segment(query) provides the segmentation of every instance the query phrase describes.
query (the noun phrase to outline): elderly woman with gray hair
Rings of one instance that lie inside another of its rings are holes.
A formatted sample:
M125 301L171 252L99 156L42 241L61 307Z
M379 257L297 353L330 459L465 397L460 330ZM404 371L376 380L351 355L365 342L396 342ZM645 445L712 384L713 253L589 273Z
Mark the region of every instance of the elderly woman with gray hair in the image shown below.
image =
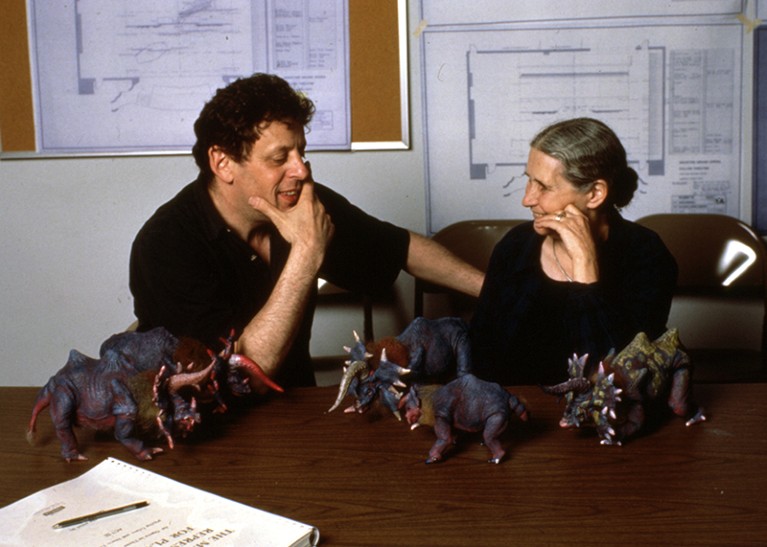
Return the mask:
M533 220L513 228L494 248L471 328L474 368L478 376L507 385L530 384L552 384L567 379L567 357L588 353L593 366L613 348L620 351L641 330L652 339L664 333L677 276L677 264L656 233L622 218L619 211L630 202L637 188L638 174L628 165L625 150L615 133L601 121L589 118L575 118L554 124L542 130L531 142L526 170L527 184L522 203L532 211Z

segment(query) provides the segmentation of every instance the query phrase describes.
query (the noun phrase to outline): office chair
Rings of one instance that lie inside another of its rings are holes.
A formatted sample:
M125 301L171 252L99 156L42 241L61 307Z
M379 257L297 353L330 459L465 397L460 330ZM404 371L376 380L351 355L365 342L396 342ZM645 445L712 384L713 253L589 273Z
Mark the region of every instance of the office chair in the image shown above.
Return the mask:
M636 221L658 233L676 260L679 267L678 282L668 326L678 326L682 340L696 363L696 378L701 374L712 374L711 380L720 381L750 380L754 374L760 377L764 374L767 343L767 249L761 238L746 224L730 216L714 214L653 214ZM761 323L761 329L757 334L752 327L751 343L748 342L748 327L754 324L747 317L750 308L752 318L755 312ZM713 368L709 373L699 369L698 364ZM759 348L754 348L753 338L759 338ZM686 305L688 312L686 316L681 313Z
M321 279L318 284L317 307L341 304L361 305L363 313L363 330L362 335L365 342L374 340L373 325L373 299L370 295L348 291Z
M511 228L525 221L520 219L506 219L504 220L469 220L457 222L447 226L433 235L432 239L441 244L460 258L481 270L486 271L492 251L497 243ZM424 315L425 299L426 294L442 295L441 299L447 308L437 315L444 316L448 315L462 317L467 320L473 312L476 299L435 284L415 279L415 290L414 313L416 317Z

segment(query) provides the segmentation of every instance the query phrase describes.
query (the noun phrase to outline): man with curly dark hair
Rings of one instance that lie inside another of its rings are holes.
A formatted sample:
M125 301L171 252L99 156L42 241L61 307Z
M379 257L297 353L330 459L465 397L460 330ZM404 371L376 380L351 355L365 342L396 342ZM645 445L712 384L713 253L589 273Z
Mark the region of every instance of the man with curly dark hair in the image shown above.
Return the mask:
M137 235L131 253L130 284L140 331L162 326L178 336L192 336L212 346L233 327L238 337L238 350L257 362L268 375L287 386L315 384L308 348L319 276L348 290L377 293L392 285L401 270L475 296L479 294L484 275L429 239L370 216L327 187L315 182L304 154L306 145L305 130L314 112L314 103L277 76L257 73L221 88L204 107L195 125L196 141L192 151L200 171L198 178L154 213Z

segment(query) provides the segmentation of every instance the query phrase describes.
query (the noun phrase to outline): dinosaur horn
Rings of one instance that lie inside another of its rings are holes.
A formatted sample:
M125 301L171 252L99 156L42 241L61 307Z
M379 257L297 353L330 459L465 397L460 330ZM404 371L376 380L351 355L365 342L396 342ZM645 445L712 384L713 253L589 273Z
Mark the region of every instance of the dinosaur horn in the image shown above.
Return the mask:
M357 376L363 374L369 370L368 364L364 361L353 361L347 368L342 377L339 387L339 391L336 400L332 406L327 412L331 412L337 408L341 403L347 392L352 380Z
M591 385L587 379L583 378L571 378L565 382L552 386L541 386L541 389L546 393L552 395L562 395L568 392L572 392L583 393L590 389Z
M191 386L197 386L209 378L215 362L215 358L206 368L196 372L190 372L174 374L168 380L168 391L172 394L177 393L182 387Z
M228 361L229 365L233 367L242 367L263 382L268 387L278 392L283 393L284 389L269 378L258 364L243 354L236 353L231 355Z
M224 339L222 338L221 340L224 344L224 348L220 351L219 355L223 360L228 361L231 356L234 352L234 344L235 330L231 329L228 337Z

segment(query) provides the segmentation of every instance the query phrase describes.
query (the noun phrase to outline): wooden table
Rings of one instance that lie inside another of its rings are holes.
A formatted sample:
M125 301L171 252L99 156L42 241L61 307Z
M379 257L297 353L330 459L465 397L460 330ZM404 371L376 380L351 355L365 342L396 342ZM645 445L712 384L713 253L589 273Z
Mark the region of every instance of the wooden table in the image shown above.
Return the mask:
M512 422L506 442L510 455L500 466L487 463L488 451L470 436L442 464L423 464L434 437L429 428L412 431L382 411L358 415L325 412L335 399L335 388L300 388L212 419L199 438L188 440L150 462L138 462L110 436L80 432L82 451L90 458L88 462L65 463L46 412L39 421L38 446L27 445L24 435L36 389L0 387L0 506L81 473L110 455L203 489L319 527L323 545L528 545L567 543L579 545L657 544L678 545L689 543L740 545L767 541L767 384L697 385L696 395L706 408L710 421L688 428L675 417L621 447L601 446L592 432L560 430L557 425L562 406L532 386L510 390L526 399L533 415L530 423Z

